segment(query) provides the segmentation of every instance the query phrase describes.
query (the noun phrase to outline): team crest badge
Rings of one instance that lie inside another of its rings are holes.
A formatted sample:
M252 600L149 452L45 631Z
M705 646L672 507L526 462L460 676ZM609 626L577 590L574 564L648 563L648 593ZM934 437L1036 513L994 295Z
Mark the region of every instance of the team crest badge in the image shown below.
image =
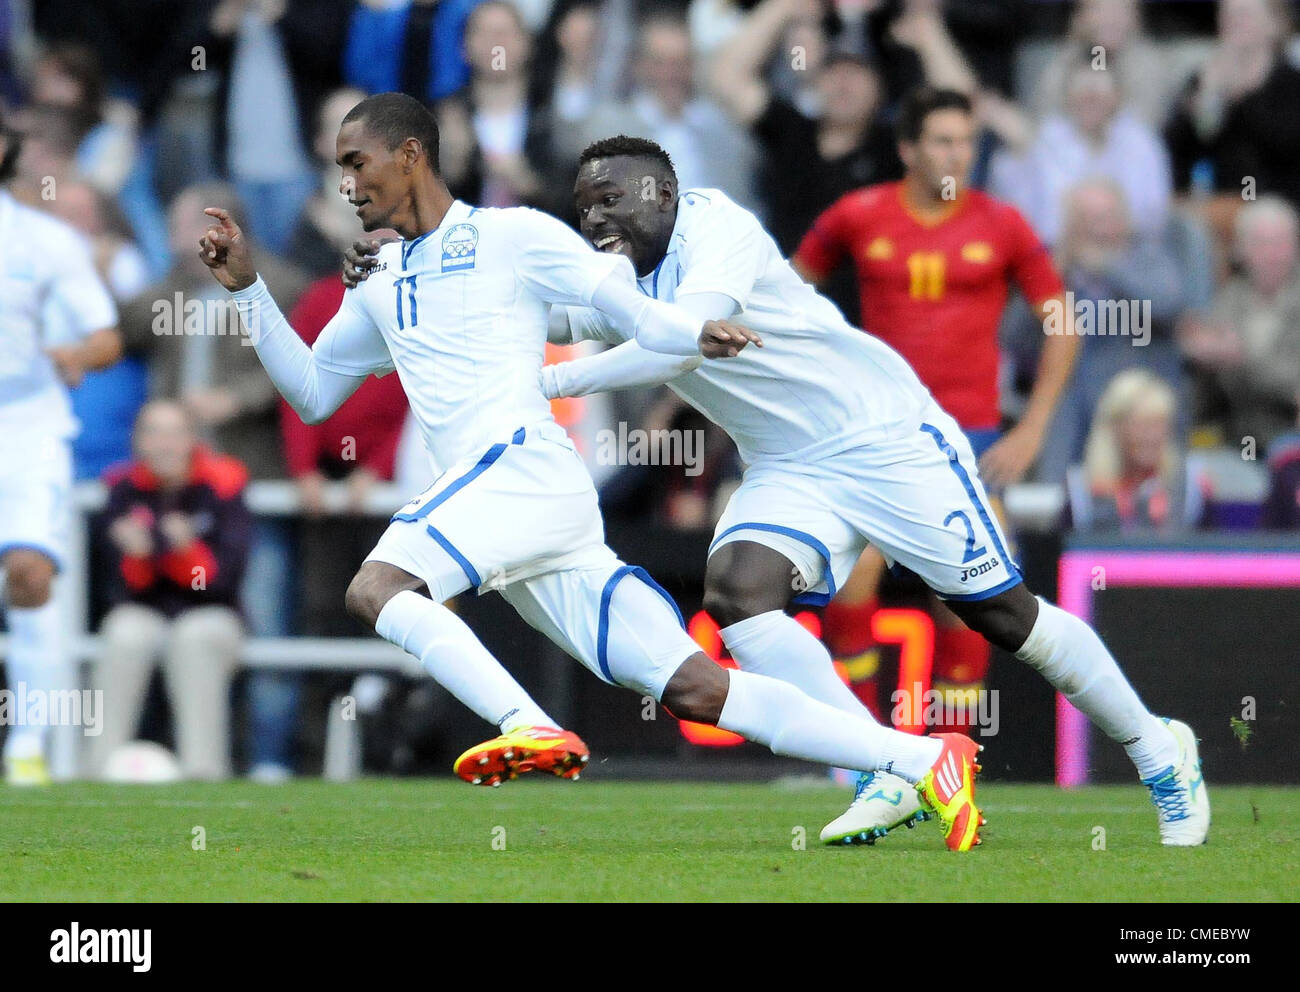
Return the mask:
M866 250L866 259L873 261L885 261L891 259L894 253L894 246L888 238L878 237L871 241Z
M474 268L475 264L478 235L477 229L469 224L457 224L446 233L442 240L442 273Z

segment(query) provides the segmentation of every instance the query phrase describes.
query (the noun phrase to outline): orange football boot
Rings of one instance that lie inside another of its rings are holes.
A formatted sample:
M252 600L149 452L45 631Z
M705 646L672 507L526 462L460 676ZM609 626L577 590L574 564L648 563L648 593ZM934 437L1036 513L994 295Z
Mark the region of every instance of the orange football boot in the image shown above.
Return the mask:
M943 827L946 844L951 851L965 852L982 843L977 830L986 822L974 802L975 778L981 767L975 759L983 747L964 735L952 733L930 735L941 742L943 748L938 758L916 786L923 805L937 813Z
M457 759L453 767L456 774L469 784L499 786L502 782L532 771L545 771L566 779L577 780L589 759L589 750L583 741L574 733L551 727L523 727L501 735L469 749Z

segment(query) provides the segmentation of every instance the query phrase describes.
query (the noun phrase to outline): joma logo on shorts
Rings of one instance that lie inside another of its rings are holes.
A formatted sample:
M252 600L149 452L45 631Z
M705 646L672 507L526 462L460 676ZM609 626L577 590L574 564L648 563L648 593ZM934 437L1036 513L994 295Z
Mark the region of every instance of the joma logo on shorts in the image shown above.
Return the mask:
M996 556L970 568L963 569L959 581L964 582L973 577L984 574L995 569L1001 563Z

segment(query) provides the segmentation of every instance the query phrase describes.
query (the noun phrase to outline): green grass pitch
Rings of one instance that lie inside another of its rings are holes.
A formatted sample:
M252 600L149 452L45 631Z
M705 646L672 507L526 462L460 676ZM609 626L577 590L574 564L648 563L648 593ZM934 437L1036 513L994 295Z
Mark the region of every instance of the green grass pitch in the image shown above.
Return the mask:
M980 791L988 821L984 845L967 856L947 853L935 822L896 832L872 847L826 848L816 841L821 825L840 812L849 794L828 785L564 782L549 779L516 781L496 790L476 789L453 780L366 780L345 784L305 781L274 788L246 783L153 786L63 785L40 790L0 790L0 901L40 901L757 900L961 901L1293 901L1300 868L1300 789L1257 786L1216 788L1210 846L1172 851L1157 844L1154 812L1141 787L1096 787L1064 793L1048 786L988 785Z

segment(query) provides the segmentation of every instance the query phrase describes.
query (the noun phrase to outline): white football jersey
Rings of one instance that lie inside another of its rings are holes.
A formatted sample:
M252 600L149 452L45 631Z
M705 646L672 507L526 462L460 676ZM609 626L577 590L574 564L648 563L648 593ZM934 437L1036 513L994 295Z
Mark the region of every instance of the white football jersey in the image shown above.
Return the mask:
M697 369L669 381L670 388L732 435L746 465L765 459L808 459L883 439L913 427L930 395L905 360L880 340L850 325L836 306L799 278L755 216L716 189L692 189L681 193L673 232L665 256L654 272L637 281L644 293L670 303L691 294L721 293L735 301L740 311L730 319L760 333L765 347L748 346L738 357L705 361ZM629 338L594 309L569 306L568 317L573 340L590 338L619 343Z
M75 229L55 218L19 203L0 189L0 242L8 246L0 260L0 422L24 424L24 429L48 432L47 436L70 437L77 428L65 388L45 350L80 340L98 330L116 326L117 314L112 298L95 270L89 245Z
M413 240L384 244L367 281L346 293L340 310L323 331L313 350L319 365L350 376L397 370L426 446L439 472L466 455L510 438L519 427L553 418L538 377L544 358L550 304L590 305L593 292L606 277L622 268L630 281L633 273L627 259L595 252L571 229L553 217L528 208L476 208L455 200L437 229Z

